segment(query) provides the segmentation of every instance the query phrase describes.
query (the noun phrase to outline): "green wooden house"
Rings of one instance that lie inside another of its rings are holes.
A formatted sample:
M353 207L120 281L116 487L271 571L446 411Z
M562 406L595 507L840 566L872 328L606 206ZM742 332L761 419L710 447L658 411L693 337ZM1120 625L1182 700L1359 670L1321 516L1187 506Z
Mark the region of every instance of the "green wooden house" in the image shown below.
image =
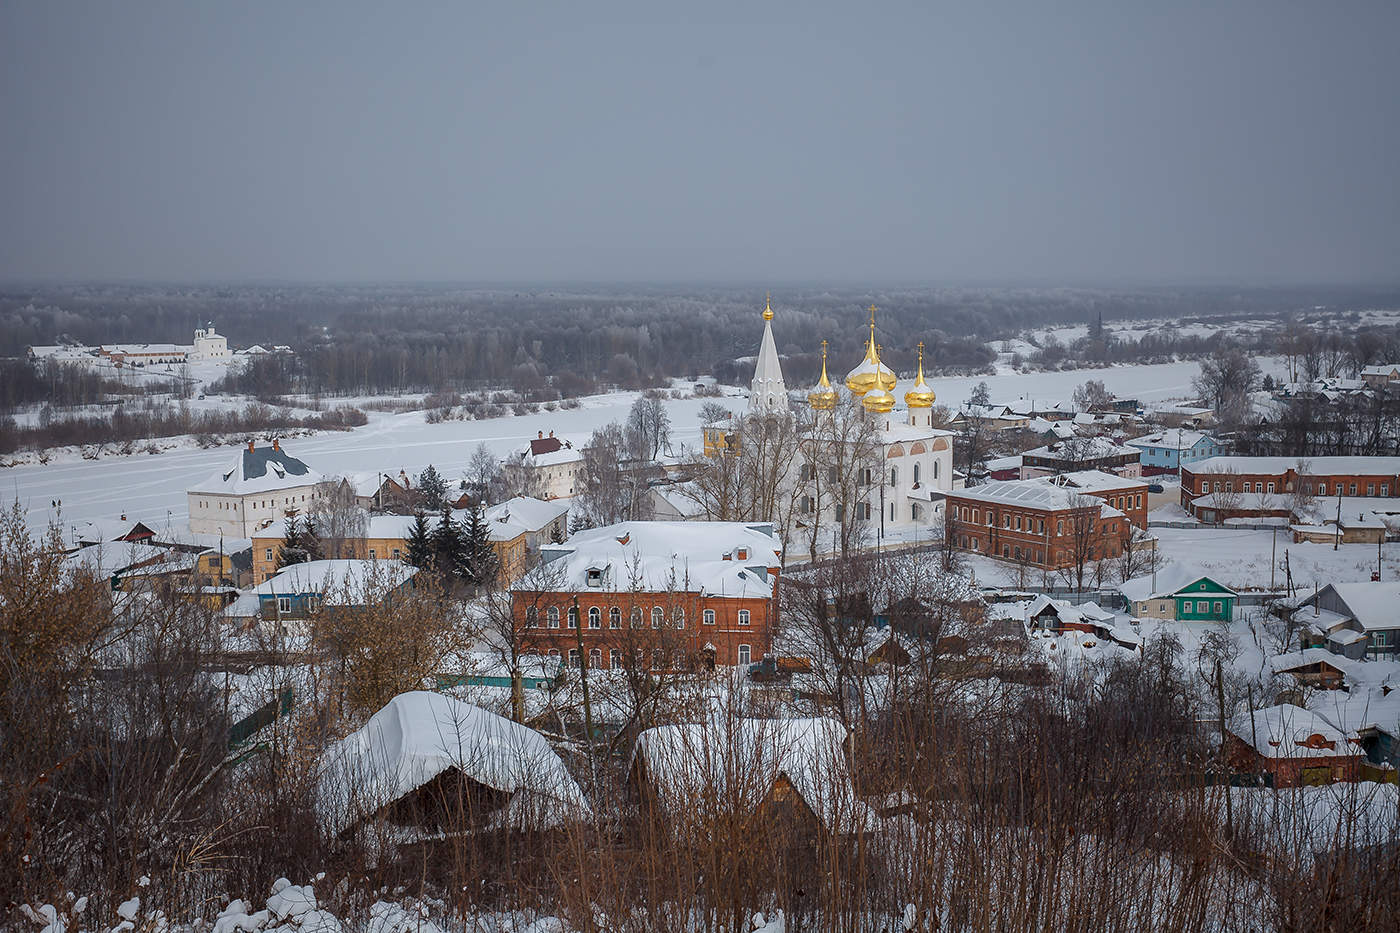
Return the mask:
M1185 566L1173 564L1157 573L1125 582L1120 589L1135 617L1194 622L1218 622L1232 620L1239 594L1209 576Z

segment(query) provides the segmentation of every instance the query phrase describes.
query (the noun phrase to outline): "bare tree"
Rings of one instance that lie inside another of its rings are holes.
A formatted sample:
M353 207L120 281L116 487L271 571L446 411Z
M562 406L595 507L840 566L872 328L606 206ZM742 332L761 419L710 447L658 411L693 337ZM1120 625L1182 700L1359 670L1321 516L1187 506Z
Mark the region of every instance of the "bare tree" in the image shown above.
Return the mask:
M659 393L648 391L636 400L630 410L625 430L627 446L634 460L655 461L663 450L669 446L671 425L668 412Z
M1070 494L1068 507L1070 511L1065 520L1067 552L1070 562L1061 572L1067 582L1074 586L1077 592L1083 593L1086 571L1091 571L1092 562L1104 556L1102 548L1101 520L1102 501L1092 496L1076 492Z
M1082 412L1098 411L1111 407L1113 396L1108 391L1102 380L1095 380L1091 379L1082 384L1074 391L1072 401L1076 410Z
M495 495L499 494L503 485L501 464L483 441L477 445L467 463L464 478L465 488L478 500L489 503Z
M874 513L871 499L883 479L883 464L880 459L881 445L877 417L865 412L858 399L847 397L832 410L819 413L800 440L798 467L803 499L801 514L807 525L809 553L815 555L828 532L833 535L837 550L844 557L860 546L870 534L870 516Z
M361 558L365 556L361 551L367 533L369 516L356 502L353 490L343 478L333 477L317 485L315 499L308 513L319 539L321 556L328 559Z
M653 464L630 461L628 455L630 447L623 428L615 422L595 430L584 450L584 492L577 498L581 519L596 527L631 520L644 520L650 516L648 482L658 474Z
M1201 362L1199 372L1193 381L1194 390L1215 410L1217 419L1224 424L1242 424L1249 411L1250 394L1258 388L1261 378L1261 371L1256 361L1241 348L1223 346Z

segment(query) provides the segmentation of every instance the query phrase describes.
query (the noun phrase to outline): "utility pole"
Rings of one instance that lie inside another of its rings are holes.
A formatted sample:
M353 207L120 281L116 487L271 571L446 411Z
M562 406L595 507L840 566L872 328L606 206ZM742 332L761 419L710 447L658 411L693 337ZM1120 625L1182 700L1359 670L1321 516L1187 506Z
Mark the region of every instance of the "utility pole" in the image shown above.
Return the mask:
M580 613L578 597L575 593L572 600L576 639L579 661L580 678L585 717L586 740L590 750L589 754L590 768L593 762L592 745L594 729L587 673L587 659L584 653L583 630L583 620Z
M1274 527L1272 536L1271 555L1271 583L1270 587L1271 591L1275 589L1276 554L1277 536L1277 527Z
M1334 551L1339 550L1340 532L1340 522L1342 495L1341 492L1341 485L1339 482L1338 489L1337 506L1334 537Z

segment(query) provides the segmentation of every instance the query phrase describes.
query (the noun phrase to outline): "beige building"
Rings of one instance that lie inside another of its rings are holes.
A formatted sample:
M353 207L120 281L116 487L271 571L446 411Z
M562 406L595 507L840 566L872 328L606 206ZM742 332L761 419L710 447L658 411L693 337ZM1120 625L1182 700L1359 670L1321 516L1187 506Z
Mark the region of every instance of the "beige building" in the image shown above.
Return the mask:
M542 432L524 449L510 455L503 463L503 468L517 487L530 490L537 498L548 500L572 498L582 492L585 480L583 451L569 442L556 437L552 431L547 436Z

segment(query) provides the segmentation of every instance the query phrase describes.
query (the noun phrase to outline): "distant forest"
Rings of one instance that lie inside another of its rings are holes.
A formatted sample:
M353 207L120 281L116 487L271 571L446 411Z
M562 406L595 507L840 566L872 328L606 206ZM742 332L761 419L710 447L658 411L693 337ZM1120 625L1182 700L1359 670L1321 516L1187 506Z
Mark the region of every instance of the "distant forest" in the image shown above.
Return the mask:
M234 346L286 344L296 356L267 358L248 368L223 388L266 398L300 392L336 396L512 387L528 398L571 396L610 386L635 388L710 372L723 382L744 383L761 334L762 291L733 288L630 287L527 290L416 286L167 286L161 285L0 287L0 356L20 356L32 344L190 341L193 329L211 320ZM1310 289L1216 288L1116 290L1065 288L954 288L778 290L774 328L788 381L796 387L816 380L822 339L829 340L833 372L842 373L860 358L866 333L866 304L879 305L877 338L890 365L903 373L913 369L916 342L925 341L927 366L937 374L981 371L994 357L986 342L1052 324L1129 319L1285 315L1323 305L1342 310L1400 306L1400 291L1335 287Z

